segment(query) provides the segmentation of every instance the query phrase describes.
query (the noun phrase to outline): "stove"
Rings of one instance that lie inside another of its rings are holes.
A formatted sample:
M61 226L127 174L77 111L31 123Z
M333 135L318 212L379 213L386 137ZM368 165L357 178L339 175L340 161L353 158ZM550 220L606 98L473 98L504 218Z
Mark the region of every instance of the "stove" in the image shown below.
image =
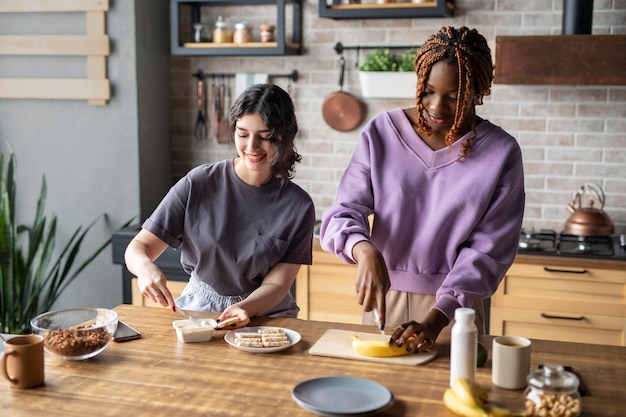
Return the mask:
M609 259L626 260L626 235L614 236L579 236L556 231L551 229L542 229L538 231L533 230L529 231L523 230L521 231L518 248L518 253L530 254L532 253L536 254L601 259Z

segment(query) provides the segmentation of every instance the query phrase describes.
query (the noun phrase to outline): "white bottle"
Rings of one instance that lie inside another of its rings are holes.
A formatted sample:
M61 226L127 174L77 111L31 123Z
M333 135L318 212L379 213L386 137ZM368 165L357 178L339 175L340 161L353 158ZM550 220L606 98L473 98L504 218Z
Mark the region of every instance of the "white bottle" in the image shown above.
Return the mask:
M450 385L457 378L464 377L474 381L476 374L477 350L477 328L475 324L475 311L470 308L457 308L455 311L455 322L452 328L451 335L450 358Z

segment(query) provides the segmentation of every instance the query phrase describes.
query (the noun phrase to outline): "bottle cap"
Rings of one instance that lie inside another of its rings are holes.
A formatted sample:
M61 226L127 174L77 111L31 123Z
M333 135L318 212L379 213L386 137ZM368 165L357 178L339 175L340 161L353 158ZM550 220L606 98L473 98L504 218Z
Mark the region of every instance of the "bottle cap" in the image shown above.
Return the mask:
M463 321L467 321L474 320L475 318L475 311L471 308L457 308L455 311L455 320Z

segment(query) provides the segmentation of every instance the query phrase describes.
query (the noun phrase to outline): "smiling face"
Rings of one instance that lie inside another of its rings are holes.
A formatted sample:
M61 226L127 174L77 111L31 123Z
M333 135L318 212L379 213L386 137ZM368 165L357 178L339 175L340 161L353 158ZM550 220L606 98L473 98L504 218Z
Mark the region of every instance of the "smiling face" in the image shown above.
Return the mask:
M258 113L251 113L243 116L236 121L234 132L234 136L235 144L239 158L235 159L235 171L240 178L249 185L258 186L265 184L271 179L272 175L271 162L276 151L270 140L272 132L266 125Z
M441 143L441 147L445 147L445 137L452 127L454 123L459 101L459 78L457 66L443 61L439 61L433 65L424 89L421 101L424 109L423 116L432 130L432 139ZM461 122L458 136L460 137L470 130L474 112L473 108L471 105L464 114L460 116Z

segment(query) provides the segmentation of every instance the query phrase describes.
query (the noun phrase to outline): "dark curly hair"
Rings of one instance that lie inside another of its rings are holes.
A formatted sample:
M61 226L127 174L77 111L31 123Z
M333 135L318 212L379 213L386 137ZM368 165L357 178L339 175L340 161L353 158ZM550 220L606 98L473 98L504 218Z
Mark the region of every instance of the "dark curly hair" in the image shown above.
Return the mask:
M295 164L301 161L301 155L297 152L294 142L298 127L293 101L286 91L275 85L269 84L256 84L246 89L235 101L230 109L230 118L231 136L234 136L236 123L238 119L250 114L258 114L271 131L270 142L275 151L271 161L272 174L283 184L289 179L293 178L295 171Z
M433 131L424 116L424 108L422 101L427 80L434 64L441 61L457 66L459 79L457 94L457 99L454 123L444 139L449 147L456 139L464 115L471 106L483 104L483 97L490 94L490 89L494 76L494 68L490 49L485 38L475 30L463 26L457 29L453 27L443 27L422 45L415 58L415 69L417 76L416 101L418 113L418 127L430 135ZM475 117L470 126L475 135L461 146L461 156L466 158L472 141L476 137L475 128ZM473 90L474 96L473 101L469 102Z

